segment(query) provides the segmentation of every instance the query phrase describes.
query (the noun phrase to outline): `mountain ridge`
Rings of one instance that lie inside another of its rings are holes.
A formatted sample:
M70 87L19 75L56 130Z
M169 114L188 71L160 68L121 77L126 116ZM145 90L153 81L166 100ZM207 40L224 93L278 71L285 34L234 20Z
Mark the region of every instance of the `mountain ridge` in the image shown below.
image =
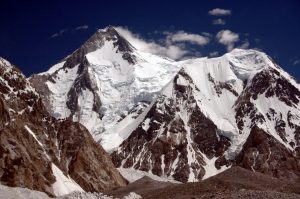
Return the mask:
M183 67L173 80L162 92L148 112L145 118L131 134L112 155L116 167L137 169L155 174L159 176L173 176L175 180L186 182L204 179L223 171L232 165L240 165L251 170L256 170L280 177L299 174L299 110L300 89L297 83L263 53L251 50L236 50L219 58L208 59L203 58L182 62ZM286 170L287 164L293 164L292 168ZM269 154L268 150L272 145L276 145ZM277 160L280 156L285 161Z
M233 165L239 165L250 170L255 170L279 177L293 176L297 178L299 170L299 116L300 85L266 54L255 50L236 49L218 58L197 58L177 62L139 51L126 41L125 56L114 43L120 39L113 40L115 29L110 27L98 31L83 46L94 46L87 50L77 50L63 60L70 60L67 68L64 61L55 65L47 72L31 77L30 80L49 106L50 111L56 118L70 118L85 125L94 137L107 151L111 152L115 165L124 169L139 169L163 177L170 177L183 182L204 179L223 171ZM98 38L98 34L110 36ZM120 35L121 40L127 40Z

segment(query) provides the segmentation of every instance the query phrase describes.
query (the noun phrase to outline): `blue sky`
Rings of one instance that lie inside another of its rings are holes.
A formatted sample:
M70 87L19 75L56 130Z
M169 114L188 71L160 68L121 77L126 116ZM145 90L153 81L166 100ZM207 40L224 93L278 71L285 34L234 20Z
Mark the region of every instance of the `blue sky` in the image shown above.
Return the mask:
M91 36L96 30L110 25L117 26L135 43L145 50L149 50L154 53L161 53L176 59L184 59L191 56L215 56L223 54L235 47L260 49L270 55L280 65L300 81L300 0L261 0L257 1L243 0L203 0L193 1L189 0L179 1L155 1L133 1L129 0L101 1L64 1L60 0L38 1L29 0L25 1L7 0L0 0L1 9L0 16L0 56L19 66L24 73L28 76L32 74L44 71L72 52Z

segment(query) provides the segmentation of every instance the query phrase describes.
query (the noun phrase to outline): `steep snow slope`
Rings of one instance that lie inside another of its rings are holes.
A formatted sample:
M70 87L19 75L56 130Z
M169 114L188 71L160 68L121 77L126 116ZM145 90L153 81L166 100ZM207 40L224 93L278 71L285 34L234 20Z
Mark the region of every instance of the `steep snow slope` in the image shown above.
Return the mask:
M112 155L115 165L122 168L128 168L141 170L160 176L167 176L183 182L204 179L223 171L233 164L240 164L249 169L265 172L277 176L289 176L299 172L299 159L300 143L300 86L265 54L254 50L241 50L237 49L221 57L209 59L205 58L187 60L177 64L184 66L173 80L162 92L158 98L147 111L144 118L131 134ZM286 165L294 165L290 168Z
M273 80L275 82L265 82L270 84L271 89L277 85L276 79L284 78L294 87L299 91L300 86L278 66L274 64L268 56L262 53L252 50L245 50L235 49L235 50L219 58L189 60L182 63L184 70L192 79L195 85L200 91L194 92L194 96L201 111L207 117L211 119L221 132L220 133L231 139L232 144L228 152L234 155L240 151L251 129L251 118L242 118L247 120L243 122L249 125L244 125L243 129L238 129L236 110L237 100L243 93L250 92L244 88L251 87L252 81L255 75L263 71L269 74L278 72L280 75ZM251 103L257 108L256 114L261 114L265 119L270 110L275 110L282 114L284 118L277 118L278 120L281 119L287 124L288 122L288 112L293 115L299 115L299 106L289 106L278 98L279 93L274 96L267 97L261 92L258 99L251 99ZM274 119L262 123L258 123L258 126L271 134L289 149L293 149L288 143L295 142L295 138L293 134L293 130L287 125L285 139L289 142L283 141L276 131L276 118ZM293 122L299 125L300 119ZM299 100L299 95L296 95L297 101ZM242 130L242 135L238 132ZM281 87L283 89L290 89ZM260 88L254 88L259 90Z
M114 131L113 127L118 124L118 120L122 119L120 115L127 115L130 110L139 102L145 101L150 103L158 92L170 81L179 69L173 62L156 56L140 52L133 52L137 62L133 65L127 64L120 61L112 63L107 63L99 58L102 54L101 49L86 55L86 57L90 64L89 73L98 88L97 93L100 98L102 104L100 112L103 116L101 119L96 117L92 110L92 104L83 99L85 103L80 106L86 110L81 112L79 121L85 125L95 136L96 140L102 140L101 145L108 150L118 146L126 137L117 133L121 131ZM112 133L115 139L110 139ZM123 128L128 125L123 123ZM88 97L87 99L92 99Z
M63 195L68 194L75 191L82 192L84 192L84 190L70 177L65 176L63 172L54 164L52 162L51 168L52 166L52 171L56 179L56 182L52 185L55 196L59 196Z
M55 117L59 118L72 117L74 121L78 121L83 124L90 130L96 141L100 141L104 148L108 150L118 146L126 137L114 128L134 107L140 102L150 103L166 84L170 81L180 68L177 63L169 59L138 51L130 44L112 27L101 30L98 30L85 44L72 54L67 57L61 62L55 65L46 72L35 76L31 77L31 81L35 86L37 90L45 96L43 101L49 101L50 110ZM132 118L128 116L122 123L123 128L130 124Z

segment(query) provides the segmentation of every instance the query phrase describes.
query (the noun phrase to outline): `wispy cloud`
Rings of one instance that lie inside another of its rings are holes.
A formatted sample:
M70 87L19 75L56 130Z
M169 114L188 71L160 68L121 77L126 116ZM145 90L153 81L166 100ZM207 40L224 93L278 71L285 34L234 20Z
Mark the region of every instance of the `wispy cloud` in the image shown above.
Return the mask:
M171 44L175 42L189 42L189 43L201 46L205 45L210 42L209 41L210 39L206 36L204 36L197 34L188 33L184 31L179 31L174 33L170 32L165 32L166 36L167 34L166 41Z
M65 28L66 29L61 29L59 32L55 33L52 35L51 34L51 38L53 38L58 37L62 35L69 30Z
M133 46L142 51L164 56L177 60L183 59L194 56L199 56L199 52L194 51L192 48L187 47L186 43L194 44L195 45L202 46L208 44L210 40L208 36L196 34L188 33L184 31L180 31L172 32L167 31L163 32L164 37L158 41L149 41L143 38L138 34L133 33L125 27L115 27L117 31L133 45Z
M249 41L248 40L244 41L240 46L237 47L243 49L248 49L250 45Z
M52 38L54 38L62 36L68 32L73 32L81 30L85 30L89 28L89 26L87 25L80 25L82 26L78 26L74 28L69 28L71 29L66 28L62 29L56 33L52 34L51 37Z
M218 51L214 51L214 52L209 53L209 57L215 57L219 55L219 52Z
M294 60L292 64L295 66L295 65L299 65L300 63L300 59L296 59L298 60Z
M209 15L218 16L226 16L231 15L232 11L228 9L215 8L215 9L210 10L208 13Z
M213 36L209 33L207 32L206 32L202 32L201 34L209 38Z
M234 47L235 43L239 41L239 34L233 32L229 30L222 30L218 32L216 36L217 41L222 44L226 46L227 50L227 51L231 51Z
M74 29L75 30L85 30L89 28L89 26L87 25L81 25L83 26L79 26Z
M212 24L213 22L213 25L225 25L226 23L226 21L220 18L218 19L213 20Z

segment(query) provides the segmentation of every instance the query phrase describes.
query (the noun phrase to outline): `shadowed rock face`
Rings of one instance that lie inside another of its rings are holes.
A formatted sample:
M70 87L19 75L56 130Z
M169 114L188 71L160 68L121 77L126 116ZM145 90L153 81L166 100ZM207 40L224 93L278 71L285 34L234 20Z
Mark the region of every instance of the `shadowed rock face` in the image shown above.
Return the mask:
M68 99L66 103L66 104L70 111L72 116L79 114L80 110L80 106L78 103L79 94L84 90L87 89L93 93L93 110L100 114L99 115L101 118L102 116L100 113L101 103L100 97L96 93L97 90L99 90L92 82L89 75L87 67L88 63L84 62L79 66L79 74L75 81L74 80L74 84L71 88L68 93ZM79 117L79 115L76 116Z
M236 157L236 163L244 168L255 171L260 172L274 176L280 178L287 178L291 180L299 180L300 172L300 165L299 160L300 156L299 151L292 152L274 138L261 129L254 125L241 153Z
M71 176L85 191L98 192L120 186L124 185L127 183L114 167L109 157L102 148L102 147L95 143L89 132L80 123L75 123L69 120L58 120L52 117L47 111L40 97L30 85L30 84L17 68L0 57L0 111L1 115L0 122L0 180L2 184L10 186L20 186L45 192L50 195L53 195L52 185L56 180L50 165L54 164L62 170L66 176Z
M237 101L236 110L236 119L239 125L240 132L242 132L244 128L243 118L248 115L251 119L251 132L241 152L236 159L236 164L241 166L250 170L261 172L281 178L298 179L300 175L300 164L299 159L300 155L299 150L299 123L291 122L292 118L299 118L299 115L294 115L289 111L285 114L276 109L277 107L269 109L265 116L259 113L258 110L253 102L260 95L266 98L276 98L285 104L290 107L299 107L300 91L286 79L282 77L280 73L273 69L265 70L255 75L250 86L241 94ZM283 141L295 149L292 151L285 146L267 132L257 126L267 121L268 120L275 121L275 129L277 133ZM286 128L288 125L293 132L296 143L294 141L288 142ZM283 121L285 117L287 120Z

